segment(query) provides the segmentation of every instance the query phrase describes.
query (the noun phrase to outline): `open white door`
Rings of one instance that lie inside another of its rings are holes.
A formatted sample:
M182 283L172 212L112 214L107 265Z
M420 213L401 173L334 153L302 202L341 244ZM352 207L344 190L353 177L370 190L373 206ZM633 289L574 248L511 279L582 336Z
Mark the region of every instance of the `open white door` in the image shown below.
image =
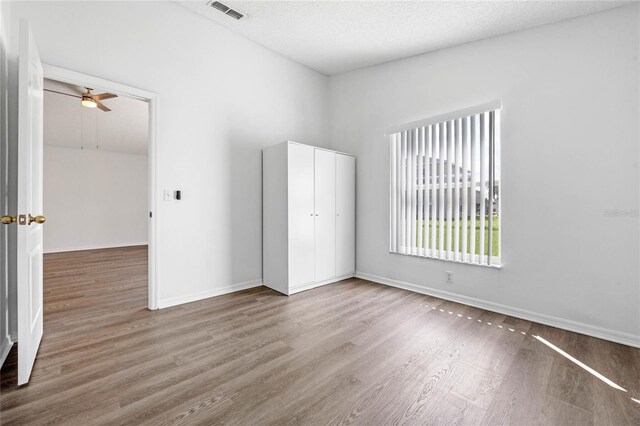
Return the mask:
M17 240L18 364L18 386L27 383L29 379L43 333L43 229L44 217L34 215L41 215L43 210L43 71L38 52L28 22L22 19L20 26L19 73L18 172L18 198L17 207L18 217Z

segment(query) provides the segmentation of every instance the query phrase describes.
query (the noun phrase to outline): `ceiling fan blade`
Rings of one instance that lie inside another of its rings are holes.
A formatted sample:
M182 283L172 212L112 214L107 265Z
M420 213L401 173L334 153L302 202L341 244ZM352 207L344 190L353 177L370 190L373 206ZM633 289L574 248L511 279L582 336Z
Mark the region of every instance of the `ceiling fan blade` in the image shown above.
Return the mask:
M112 110L110 109L102 104L102 103L96 100L97 107L103 111L106 112L108 112Z
M110 93L101 93L103 94L93 95L92 94L93 99L97 101L118 97L118 95Z
M63 95L68 96L79 98L81 98L81 96L79 95L72 94L58 91L49 89L42 89L45 91L49 92Z

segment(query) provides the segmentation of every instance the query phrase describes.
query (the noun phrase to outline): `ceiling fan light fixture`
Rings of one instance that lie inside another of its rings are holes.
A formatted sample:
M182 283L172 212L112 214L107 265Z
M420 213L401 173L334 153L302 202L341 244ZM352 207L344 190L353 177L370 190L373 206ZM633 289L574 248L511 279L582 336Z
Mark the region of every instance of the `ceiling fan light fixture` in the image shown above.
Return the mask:
M82 106L89 108L95 108L97 107L97 103L95 100L88 96L82 96L82 100L81 102Z

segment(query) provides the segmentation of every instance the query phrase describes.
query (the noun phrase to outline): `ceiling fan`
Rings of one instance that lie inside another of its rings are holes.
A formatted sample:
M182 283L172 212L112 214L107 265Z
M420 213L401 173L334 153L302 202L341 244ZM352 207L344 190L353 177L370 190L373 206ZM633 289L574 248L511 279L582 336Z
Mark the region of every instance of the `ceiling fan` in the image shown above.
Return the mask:
M89 108L96 108L96 107L105 112L111 111L112 110L101 103L102 100L114 98L118 96L118 95L110 93L94 94L90 93L93 89L89 88L85 88L86 92L84 92L80 95L77 95L53 90L49 89L43 89L46 91L74 97L81 98L81 102L82 106Z
M82 93L82 105L89 108L93 108L97 107L106 113L112 110L105 106L99 101L117 97L116 94L109 93L105 93L94 95L91 92L92 88L86 88L86 92Z

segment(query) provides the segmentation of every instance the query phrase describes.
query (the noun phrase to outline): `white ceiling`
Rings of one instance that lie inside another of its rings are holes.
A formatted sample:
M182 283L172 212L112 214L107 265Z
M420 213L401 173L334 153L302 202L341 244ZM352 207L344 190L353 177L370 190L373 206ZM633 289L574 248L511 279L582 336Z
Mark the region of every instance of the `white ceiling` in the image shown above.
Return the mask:
M81 99L61 94L44 91L44 132L43 137L45 145L61 146L80 149L97 149L105 151L142 155L147 155L148 139L148 103L141 101L121 96L101 102L113 111L104 112L96 108L81 107ZM82 94L84 88L45 79L44 88L75 95ZM98 95L103 90L95 89L91 92Z
M291 59L327 75L332 75L469 42L592 13L632 3L627 1L368 1L220 1L247 16L238 21L210 7L207 0L177 2L189 9Z

